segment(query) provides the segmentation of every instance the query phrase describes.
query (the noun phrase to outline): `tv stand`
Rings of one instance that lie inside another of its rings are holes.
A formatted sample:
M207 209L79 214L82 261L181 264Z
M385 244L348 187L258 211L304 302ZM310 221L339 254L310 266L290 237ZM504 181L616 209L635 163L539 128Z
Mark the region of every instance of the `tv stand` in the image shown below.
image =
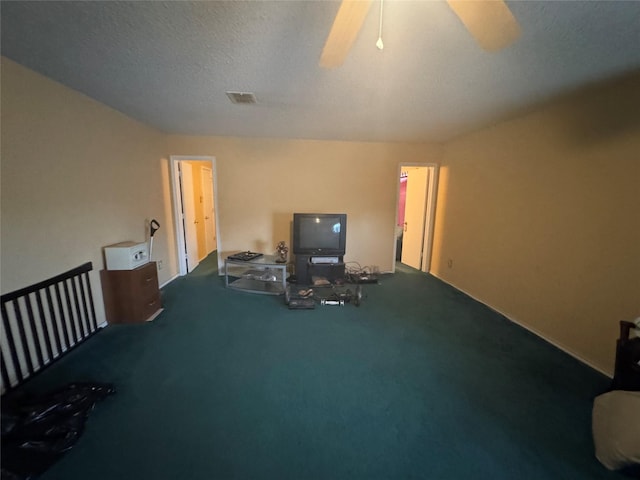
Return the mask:
M295 270L295 274L297 279L297 283L303 285L309 285L313 284L312 277L322 277L327 279L330 283L334 283L339 280L343 280L345 275L345 265L343 261L343 256L323 256L301 255L296 255Z
M276 256L271 255L262 255L249 260L240 260L230 256L225 259L225 267L224 274L226 287L254 293L273 295L280 295L284 293L286 286L286 264L277 262Z

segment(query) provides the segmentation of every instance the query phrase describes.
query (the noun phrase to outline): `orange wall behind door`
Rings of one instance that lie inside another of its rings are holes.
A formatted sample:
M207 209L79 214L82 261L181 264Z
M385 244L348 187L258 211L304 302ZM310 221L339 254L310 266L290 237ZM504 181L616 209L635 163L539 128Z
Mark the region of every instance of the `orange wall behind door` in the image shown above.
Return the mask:
M210 162L198 161L187 161L192 166L193 182L192 188L197 222L196 227L198 251L198 259L201 260L207 256L206 244L205 223L203 204L202 175L202 167L210 167Z

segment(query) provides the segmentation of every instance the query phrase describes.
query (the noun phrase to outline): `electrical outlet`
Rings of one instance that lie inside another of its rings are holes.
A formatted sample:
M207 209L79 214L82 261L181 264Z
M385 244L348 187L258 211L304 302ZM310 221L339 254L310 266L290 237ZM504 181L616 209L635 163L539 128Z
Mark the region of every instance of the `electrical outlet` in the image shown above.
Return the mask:
M157 262L158 270L162 270L163 268L163 262L162 260L158 260Z
M453 267L453 261L452 259L448 259L447 264L448 268L452 269L451 268Z

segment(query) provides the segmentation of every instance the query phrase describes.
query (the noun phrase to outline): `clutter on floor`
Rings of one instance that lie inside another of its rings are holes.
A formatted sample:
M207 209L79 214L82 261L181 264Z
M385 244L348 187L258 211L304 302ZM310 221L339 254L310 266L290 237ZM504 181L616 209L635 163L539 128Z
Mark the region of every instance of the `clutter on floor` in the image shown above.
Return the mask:
M82 434L90 412L98 401L116 392L111 384L85 383L72 383L58 390L40 395L33 395L16 391L4 397L2 403L2 431L1 436L2 480L23 480L32 478L43 473L55 463L63 454L74 446Z

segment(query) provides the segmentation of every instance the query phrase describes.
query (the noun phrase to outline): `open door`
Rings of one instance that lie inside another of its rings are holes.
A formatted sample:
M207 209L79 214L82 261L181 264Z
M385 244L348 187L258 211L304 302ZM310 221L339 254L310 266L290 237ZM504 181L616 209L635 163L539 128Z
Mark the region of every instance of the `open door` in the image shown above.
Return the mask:
M398 206L399 216L401 211L404 219L400 226L402 230L402 236L396 247L401 249L400 262L423 272L429 272L432 246L438 171L436 165L428 164L420 165L401 165L400 170L398 201L404 203Z
M215 206L213 196L213 179L212 170L204 166L201 170L202 174L201 177L203 197L202 201L203 205L204 225L206 249L206 254L208 255L216 249L215 215Z
M183 208L183 218L187 272L188 273L194 270L199 263L198 255L197 226L198 221L196 215L193 187L193 178L192 167L188 162L182 161L180 164L181 191Z
M428 177L429 173L427 167L406 167L402 170L407 173L406 182L405 213L402 240L402 251L401 262L418 270L422 270L425 219Z

